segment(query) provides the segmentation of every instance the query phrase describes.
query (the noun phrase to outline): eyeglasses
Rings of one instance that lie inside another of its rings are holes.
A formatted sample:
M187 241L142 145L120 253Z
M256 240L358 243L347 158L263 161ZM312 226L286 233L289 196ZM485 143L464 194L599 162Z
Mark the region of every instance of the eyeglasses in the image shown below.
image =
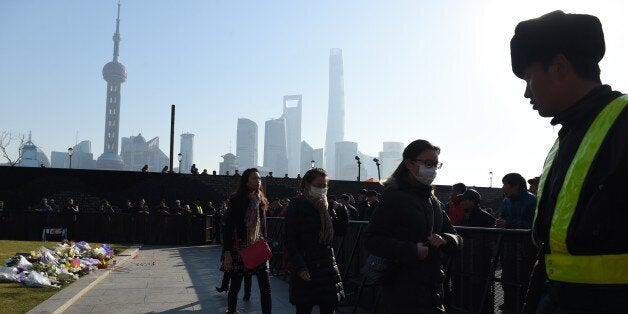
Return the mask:
M431 160L427 160L416 159L412 160L415 161L423 163L427 168L431 168L436 167L436 169L441 169L443 165L443 163L439 162L435 162Z

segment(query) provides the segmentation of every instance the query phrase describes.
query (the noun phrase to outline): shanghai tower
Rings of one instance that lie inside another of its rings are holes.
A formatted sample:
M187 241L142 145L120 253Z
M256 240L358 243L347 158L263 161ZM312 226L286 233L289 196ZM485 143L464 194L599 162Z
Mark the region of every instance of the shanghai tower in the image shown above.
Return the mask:
M335 179L335 143L344 141L344 122L345 114L344 91L344 82L343 67L342 50L338 48L333 48L330 50L329 69L329 101L325 150L325 166L331 177Z
M113 60L104 66L102 72L103 78L107 83L105 123L104 145L103 154L97 159L97 169L123 170L123 161L118 154L119 122L120 114L120 92L121 84L127 79L127 72L125 66L118 61L119 51L119 44L121 39L119 31L120 19L120 5L118 2L118 13L116 21L116 31L113 37L114 45Z

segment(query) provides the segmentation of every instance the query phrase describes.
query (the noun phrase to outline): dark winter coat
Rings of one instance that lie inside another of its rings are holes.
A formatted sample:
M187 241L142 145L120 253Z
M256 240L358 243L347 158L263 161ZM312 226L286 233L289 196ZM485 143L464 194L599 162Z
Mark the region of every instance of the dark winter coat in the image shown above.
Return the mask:
M431 188L416 181L406 183L402 186L389 179L380 206L371 219L364 234L366 247L370 253L387 259L393 263L389 280L383 284L381 307L387 313L418 313L443 311L442 286L444 280L443 265L445 260L444 253L452 253L461 246L462 240L456 233L447 216L441 208L441 204L431 192ZM430 247L428 256L424 260L420 260L417 248L417 242L426 242L426 238L432 234L438 234L447 240L448 244L438 249Z
M490 214L477 206L465 212L462 218L461 226L474 227L480 227L493 228L495 225L495 218Z
M239 273L249 271L245 269L238 251L243 247L253 244L254 243L245 243L247 236L247 228L245 220L245 215L250 205L249 195L244 195L236 195L232 196L228 203L228 208L225 219L225 225L223 229L223 251L227 251L231 252L233 267L232 271ZM260 203L259 214L261 225L261 234L263 237L266 233L265 214ZM253 272L267 270L267 263L263 263Z
M289 296L291 304L323 304L336 305L344 296L344 292L341 278L331 243L319 244L319 231L321 227L320 217L317 209L303 196L299 196L291 200L284 222L284 242L289 258L291 269ZM331 215L335 234L345 233L348 225L348 217L344 205L337 208L344 209L339 212L332 211ZM309 271L311 282L304 281L297 275L304 270Z
M366 201L362 201L356 205L356 208L359 214L359 220L367 220L369 219L365 219L367 212L371 211L370 210L370 206L368 202Z

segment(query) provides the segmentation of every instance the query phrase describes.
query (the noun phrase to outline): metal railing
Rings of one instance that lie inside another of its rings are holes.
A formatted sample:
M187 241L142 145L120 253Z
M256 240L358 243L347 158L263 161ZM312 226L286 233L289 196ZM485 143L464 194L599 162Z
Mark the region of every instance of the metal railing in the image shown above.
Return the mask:
M448 310L475 313L493 313L501 309L516 313L521 313L524 298L535 252L531 240L529 230L518 230L465 227L455 227L463 239L463 248L456 254L449 257L444 269L446 274L444 302ZM347 297L343 304L375 311L381 286L366 284L360 272L368 254L365 248L362 234L369 222L363 221L351 221L346 236L334 239L334 246L337 262L341 272ZM270 262L271 272L276 275L285 278L289 275L284 263L286 258L283 248L283 218L267 217L268 234L274 255Z

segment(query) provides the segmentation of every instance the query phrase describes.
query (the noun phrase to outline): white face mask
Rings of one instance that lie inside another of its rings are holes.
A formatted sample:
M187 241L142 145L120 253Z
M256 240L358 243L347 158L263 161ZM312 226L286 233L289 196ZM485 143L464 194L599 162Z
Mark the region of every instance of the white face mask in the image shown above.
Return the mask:
M326 196L328 188L320 188L312 186L310 189L309 194L313 197L322 198Z
M428 168L422 165L420 166L419 167L419 171L418 175L415 176L416 180L425 185L431 185L432 183L435 179L437 175L437 171L435 167Z

